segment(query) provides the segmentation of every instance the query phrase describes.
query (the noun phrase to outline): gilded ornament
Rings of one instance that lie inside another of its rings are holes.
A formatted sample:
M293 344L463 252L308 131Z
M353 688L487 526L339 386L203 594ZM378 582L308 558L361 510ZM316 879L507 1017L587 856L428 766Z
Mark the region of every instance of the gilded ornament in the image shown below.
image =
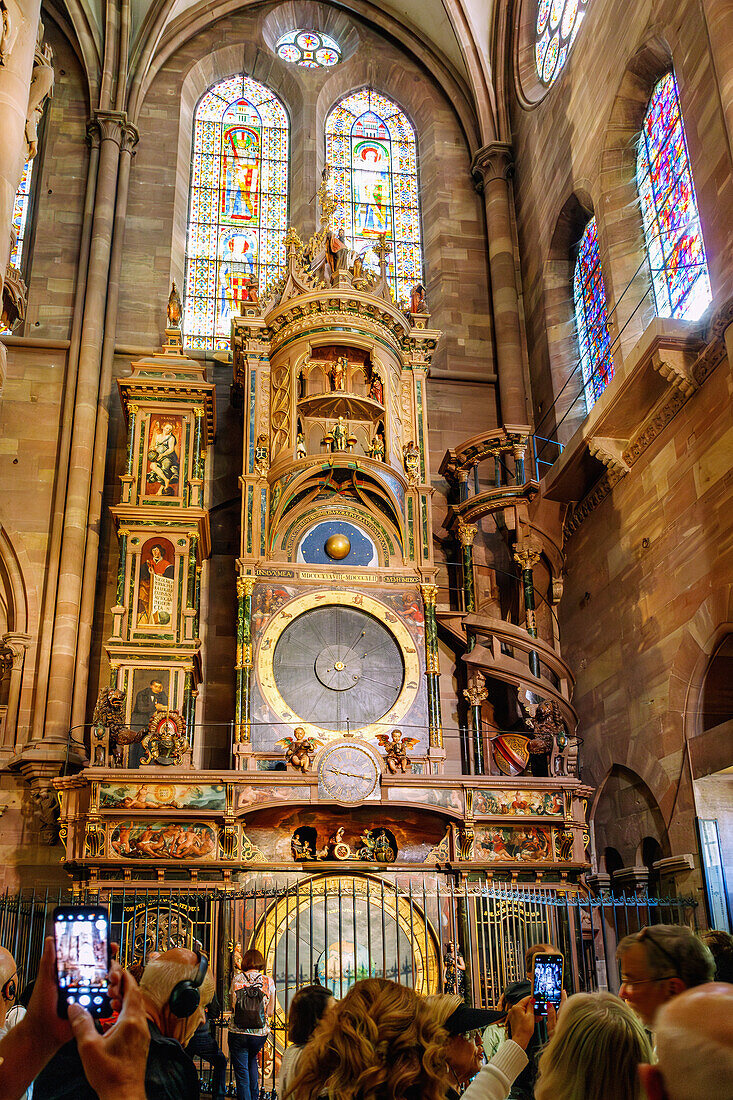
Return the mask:
M350 541L346 535L342 533L334 533L325 541L325 550L329 557L335 560L340 560L348 556L351 549L351 545Z
M463 548L472 547L476 535L479 527L475 524L466 523L460 516L457 522L456 530L457 536Z

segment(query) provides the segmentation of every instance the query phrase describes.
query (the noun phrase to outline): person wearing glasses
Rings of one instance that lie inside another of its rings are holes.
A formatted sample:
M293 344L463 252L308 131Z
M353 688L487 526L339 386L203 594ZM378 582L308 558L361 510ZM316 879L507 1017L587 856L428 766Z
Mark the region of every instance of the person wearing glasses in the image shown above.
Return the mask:
M653 1030L656 1016L660 1008L673 998L687 989L712 981L715 971L714 959L710 951L690 929L684 926L660 925L645 928L622 939L616 949L621 971L621 986L619 995L637 1014L647 1029Z

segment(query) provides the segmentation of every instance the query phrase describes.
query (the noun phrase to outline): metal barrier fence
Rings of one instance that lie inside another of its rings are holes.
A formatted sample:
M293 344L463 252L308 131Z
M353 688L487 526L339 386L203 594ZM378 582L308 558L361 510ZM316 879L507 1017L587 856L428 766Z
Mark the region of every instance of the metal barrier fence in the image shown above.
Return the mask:
M456 991L445 966L446 945L452 940L465 960L465 998L476 1005L495 1006L505 985L525 977L525 951L535 943L548 942L560 948L565 958L565 986L569 992L609 989L617 993L620 978L614 954L620 938L649 924L674 923L696 928L695 902L688 898L593 896L575 887L488 882L485 877L457 882L451 874L432 871L419 874L252 874L243 887L128 889L30 891L0 896L0 943L13 953L18 965L20 990L34 977L56 904L101 904L109 907L113 941L119 942L119 959L125 967L144 960L151 951L200 943L212 961L224 1015L215 1025L216 1038L226 1052L232 946L260 949L276 985L276 1004L269 1038L260 1062L262 1100L273 1096L280 1056L285 1047L287 1015L292 998L300 987L317 981L341 998L356 979L383 976L424 993ZM203 1092L211 1092L211 1067L199 1062ZM228 1095L236 1095L230 1065Z

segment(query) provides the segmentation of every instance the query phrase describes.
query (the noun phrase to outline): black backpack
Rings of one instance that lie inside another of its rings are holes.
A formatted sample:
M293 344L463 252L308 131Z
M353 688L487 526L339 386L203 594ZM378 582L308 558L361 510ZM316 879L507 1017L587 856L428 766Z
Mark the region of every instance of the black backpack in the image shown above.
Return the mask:
M257 1031L266 1028L265 999L262 975L255 979L236 991L236 999L234 1011L234 1024L237 1029L244 1031Z

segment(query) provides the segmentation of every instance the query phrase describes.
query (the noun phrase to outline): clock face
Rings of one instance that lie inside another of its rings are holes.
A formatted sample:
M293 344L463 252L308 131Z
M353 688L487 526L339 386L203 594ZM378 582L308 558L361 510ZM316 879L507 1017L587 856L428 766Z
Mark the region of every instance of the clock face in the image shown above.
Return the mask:
M379 780L380 773L377 763L369 751L357 743L341 742L330 747L321 758L318 769L319 785L324 796L343 802L358 802L370 796L375 789Z
M404 664L400 648L393 634L373 616L357 608L325 606L315 608L296 618L285 628L276 645L273 662L275 681L284 700L298 719L332 731L361 728L380 719L393 708L404 683Z

